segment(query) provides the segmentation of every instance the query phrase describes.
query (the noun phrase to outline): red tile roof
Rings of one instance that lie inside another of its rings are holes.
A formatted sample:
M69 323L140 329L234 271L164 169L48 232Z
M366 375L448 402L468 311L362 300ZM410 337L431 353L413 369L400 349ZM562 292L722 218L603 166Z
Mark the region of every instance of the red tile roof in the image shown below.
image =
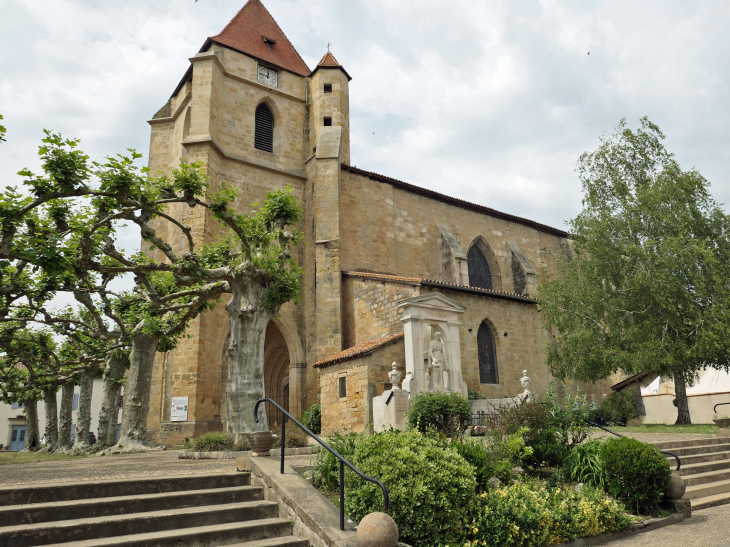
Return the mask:
M311 71L269 12L263 5L260 0L248 0L246 3L218 35L210 37L210 41L217 43L267 62L299 75L307 77ZM268 45L263 39L274 43Z
M336 59L332 53L328 51L323 57L312 72L312 76L319 68L336 68L341 70L345 74L349 81L353 80L344 68Z
M341 166L342 170L366 177L379 182L383 182L404 190L446 203L494 217L506 220L534 228L540 231L558 236L558 237L569 238L570 234L562 230L558 229L524 218L501 212L482 205L476 204L395 179L382 175L361 169L342 163Z
M320 368L367 355L376 349L398 340L404 337L404 332L392 334L354 346L320 361L314 363L312 367Z

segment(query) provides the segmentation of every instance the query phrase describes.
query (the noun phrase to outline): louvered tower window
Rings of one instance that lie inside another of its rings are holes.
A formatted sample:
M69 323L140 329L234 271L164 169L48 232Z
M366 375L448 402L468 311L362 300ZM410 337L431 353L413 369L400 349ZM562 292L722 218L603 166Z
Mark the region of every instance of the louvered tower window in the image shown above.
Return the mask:
M262 103L256 108L255 117L255 148L264 151L273 153L273 142L274 118L270 109L266 104Z

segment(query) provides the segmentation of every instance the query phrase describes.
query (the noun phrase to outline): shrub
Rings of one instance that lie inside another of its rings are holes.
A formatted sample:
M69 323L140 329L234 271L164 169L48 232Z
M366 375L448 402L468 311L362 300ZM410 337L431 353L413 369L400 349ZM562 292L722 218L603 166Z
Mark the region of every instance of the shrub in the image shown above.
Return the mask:
M336 490L339 486L339 460L327 450L323 448L318 454L316 461L316 465L313 474L313 482L316 487L331 491ZM326 442L336 451L347 460L352 462L352 458L359 435L355 433L344 435L338 433L334 433L326 438Z
M649 444L625 437L608 439L600 449L600 457L603 468L603 475L607 492L617 499L623 501L631 511L637 514L656 514L659 508L659 504L670 482L671 474L668 461L657 448Z
M468 392L468 397L466 397L470 400L479 400L486 399L486 396L482 394L482 393L475 389L469 389Z
M639 417L635 407L633 390L628 389L617 392L613 392L600 403L593 411L593 415L597 418L606 418L618 423L625 423Z
M417 429L423 433L432 429L447 436L454 436L458 434L466 423L471 419L471 407L467 399L457 392L421 392L413 398L407 417L409 426Z
M568 542L580 537L594 536L607 531L623 530L630 525L631 520L624 512L621 504L607 498L600 491L587 487L580 491L562 488L549 488L540 480L524 483L518 483L481 494L478 498L473 521L467 527L466 539L469 545L482 545L494 547L537 547Z
M194 451L208 452L213 451L230 451L235 449L235 444L232 438L227 434L220 432L211 432L194 439L193 444Z
M297 427L289 422L286 431L286 448L296 448L308 446L307 435ZM277 436L272 448L281 448L281 430L272 428L271 432Z
M522 465L524 459L532 454L532 449L526 446L522 436L527 430L522 430L508 438L505 442L485 444L482 440L461 438L452 441L451 445L467 462L475 467L475 476L478 492L484 491L489 488L488 482L490 478L495 477L504 482L509 482L512 478L512 467Z
M402 540L409 544L424 547L445 544L461 534L460 527L463 515L471 508L475 499L475 488L474 467L464 460L455 449L433 435L424 435L412 430L406 432L391 430L359 438L351 462L367 475L380 479L389 489L390 504L388 512L397 522ZM383 493L377 485L362 480L352 472L346 472L346 493L345 510L353 520L358 521L371 512L383 510Z
M321 406L318 402L309 406L302 416L301 422L314 433L318 435L321 433Z
M598 439L593 439L583 444L573 448L564 460L564 465L571 480L577 483L582 483L597 488L604 489L603 467L600 458L600 452L603 442Z

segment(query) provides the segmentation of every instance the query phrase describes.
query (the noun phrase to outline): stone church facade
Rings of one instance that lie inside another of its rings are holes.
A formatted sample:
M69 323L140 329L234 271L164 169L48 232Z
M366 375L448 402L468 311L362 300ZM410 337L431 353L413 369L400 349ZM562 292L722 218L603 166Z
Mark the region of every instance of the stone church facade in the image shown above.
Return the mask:
M534 392L544 389L551 380L542 351L546 341L535 299L539 269L554 271L559 254L570 253L567 232L354 167L350 159L349 116L350 76L329 51L312 71L259 0L249 0L220 34L207 39L167 103L151 119L150 172L169 171L183 161L203 163L214 191L223 183L233 184L239 192L236 205L243 212L264 199L267 192L291 186L305 211L300 227L307 241L297 249L296 259L305 271L303 302L299 305L286 304L267 329L264 370L266 393L298 417L311 403L322 402L324 430L361 430L372 422L371 399L382 392L392 361L404 372L404 343L401 300L437 292L466 308L459 325L463 379L468 387L492 399L520 393L522 371L528 369ZM167 444L225 428L225 392L228 321L222 305L198 317L177 349L157 356L148 423L148 439ZM192 225L198 242L210 241L224 232L205 209L181 207L170 211ZM188 397L188 421L171 422L171 397ZM583 386L590 393L601 394L604 386ZM270 412L270 420L275 426L278 418Z

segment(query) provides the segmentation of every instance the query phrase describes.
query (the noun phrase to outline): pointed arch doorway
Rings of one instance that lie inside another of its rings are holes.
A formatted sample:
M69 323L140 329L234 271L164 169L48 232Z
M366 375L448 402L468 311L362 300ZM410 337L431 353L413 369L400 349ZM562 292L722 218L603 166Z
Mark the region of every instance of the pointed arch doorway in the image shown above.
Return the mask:
M265 339L264 360L264 378L265 396L272 399L289 412L289 370L290 360L288 346L282 333L274 321L268 323ZM228 377L228 368L227 351L230 341L230 333L224 341L221 358L221 421L223 425L223 430L227 431L227 412L226 389ZM279 410L267 403L266 410L270 428L281 428L281 416Z

